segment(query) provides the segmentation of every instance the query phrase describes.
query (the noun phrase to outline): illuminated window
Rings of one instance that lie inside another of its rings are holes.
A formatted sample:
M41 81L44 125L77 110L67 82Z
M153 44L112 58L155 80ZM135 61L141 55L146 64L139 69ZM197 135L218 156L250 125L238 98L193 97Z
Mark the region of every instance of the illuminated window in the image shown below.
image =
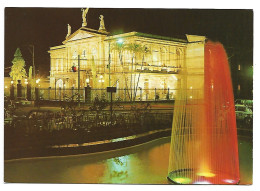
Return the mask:
M153 52L153 60L152 60L154 64L155 65L159 65L158 60L158 52L159 51L155 50Z
M238 90L240 90L240 83L238 86Z
M149 93L149 79L145 79L144 86L144 91L147 93Z
M86 50L83 50L82 54L82 58L83 56L85 59L86 55Z
M239 72L241 69L239 64L238 67Z
M166 49L164 46L161 50L161 61L163 66L166 66Z
M56 62L56 71L60 70L59 69L59 64L57 60Z
M63 64L64 63L60 62L60 70L63 71Z
M92 55L96 55L97 51L97 49L96 48L92 48Z

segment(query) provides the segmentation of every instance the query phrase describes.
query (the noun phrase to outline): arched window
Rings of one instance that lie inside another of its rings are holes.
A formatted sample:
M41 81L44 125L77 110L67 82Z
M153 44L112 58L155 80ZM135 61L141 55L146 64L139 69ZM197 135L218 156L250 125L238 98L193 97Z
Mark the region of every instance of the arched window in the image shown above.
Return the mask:
M167 61L166 56L166 49L164 46L161 50L161 60L162 66L166 66L167 65L166 62Z
M77 66L78 64L77 65L77 60L78 56L77 51L74 51L72 57L72 66Z
M62 88L63 86L63 81L64 80L60 79L56 81L56 87L58 88Z
M176 51L177 59L177 67L181 67L182 59L182 50L179 48L178 47Z
M86 58L86 51L85 48L82 52L82 58Z
M152 59L154 65L158 66L159 64L159 57L158 59L159 55L159 51L155 49L154 49L152 53L152 57L153 61Z
M59 69L59 64L57 59L56 61L56 71L60 70Z

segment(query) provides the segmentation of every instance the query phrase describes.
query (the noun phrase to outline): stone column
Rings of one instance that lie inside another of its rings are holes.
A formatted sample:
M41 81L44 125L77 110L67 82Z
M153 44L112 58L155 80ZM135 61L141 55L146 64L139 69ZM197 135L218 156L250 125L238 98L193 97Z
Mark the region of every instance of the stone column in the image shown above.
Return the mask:
M17 99L21 99L22 97L22 87L21 80L18 80L17 89Z
M31 101L31 85L29 82L27 85L27 100L30 101Z
M85 101L86 103L90 103L91 101L91 87L88 85L89 86L85 87Z

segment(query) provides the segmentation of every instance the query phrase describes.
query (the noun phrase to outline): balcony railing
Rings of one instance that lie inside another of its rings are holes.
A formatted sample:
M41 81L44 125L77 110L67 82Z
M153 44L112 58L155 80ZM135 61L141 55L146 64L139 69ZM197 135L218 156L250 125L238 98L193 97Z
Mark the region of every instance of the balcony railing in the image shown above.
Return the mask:
M163 66L151 65L147 66L146 64L146 66L136 65L135 70L136 72L151 73L165 73L174 74L178 74L180 70L180 68L172 66Z

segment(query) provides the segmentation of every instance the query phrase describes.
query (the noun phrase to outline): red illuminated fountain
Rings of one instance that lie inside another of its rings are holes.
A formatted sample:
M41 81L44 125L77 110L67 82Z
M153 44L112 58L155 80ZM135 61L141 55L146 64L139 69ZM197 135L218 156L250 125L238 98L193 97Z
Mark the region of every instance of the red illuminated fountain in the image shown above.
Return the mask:
M239 181L239 167L236 122L234 102L231 78L227 56L222 44L209 41L205 44L204 51L204 73L202 79L204 82L200 89L189 88L193 80L189 80L188 71L190 69L184 66L181 81L180 89L177 95L174 108L174 114L172 132L171 148L170 155L168 179L172 182L180 184L237 184Z

